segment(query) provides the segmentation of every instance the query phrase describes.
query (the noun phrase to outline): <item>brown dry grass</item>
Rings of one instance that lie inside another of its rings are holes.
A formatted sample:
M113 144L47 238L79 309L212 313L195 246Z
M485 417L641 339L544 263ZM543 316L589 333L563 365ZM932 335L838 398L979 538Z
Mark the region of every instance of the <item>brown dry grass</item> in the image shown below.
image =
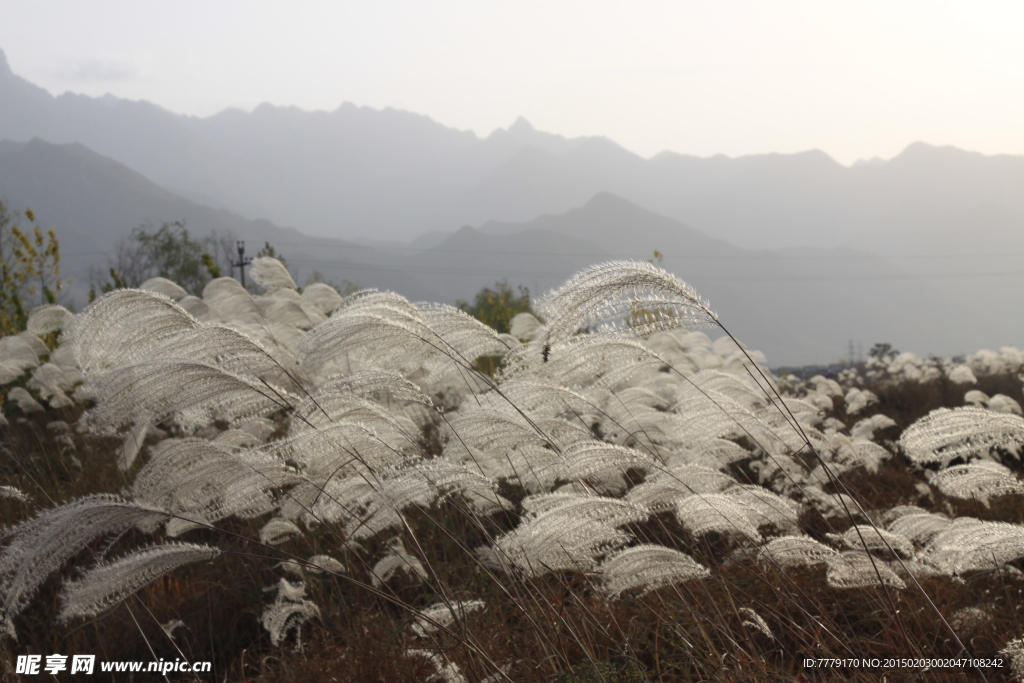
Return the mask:
M804 657L962 656L938 616L914 586L885 595L880 588L838 591L826 586L823 566L783 572L757 564L725 537L693 538L664 515L633 529L640 537L683 549L712 570L712 578L611 601L594 584L595 576L567 571L531 581L493 577L465 551L482 543L485 535L453 502L410 514L406 548L420 547L436 578L431 586L395 577L384 589L390 601L350 581L369 582L368 566L382 545L373 540L366 555L340 549L336 538L321 530L282 545L279 553L248 543L235 535L203 530L191 532L189 540L214 543L226 551L218 561L177 571L93 621L62 626L55 622L60 582L91 562L88 552L47 582L32 604L15 622L20 640L0 642L0 669L4 680L15 680L12 663L17 654L92 653L105 660L145 660L180 657L213 663L212 681L425 681L435 670L424 658L405 656L410 647L439 651L458 664L471 682L495 674L489 661L508 666L507 675L513 681L878 681L883 673L873 669L804 669ZM42 508L86 494L120 490L127 481L114 465L116 442L75 436L75 450L63 452L45 425L54 418L74 423L75 411L16 420L3 434L0 482L29 492L34 506L0 499L0 517L9 525ZM1022 579L1012 570L972 576L962 585L945 578L922 581L924 589L947 618L963 607L982 606L992 615L989 621L960 632L973 657L994 657L1008 639L1024 634ZM326 551L350 568L350 577L309 577L307 588L322 614L304 627L301 648L293 640L274 648L258 620L268 597L262 590L283 576L276 563L288 553L304 558ZM904 503L1024 524L1020 500L1001 499L982 509L936 497L924 499L914 486L921 478L897 457L873 474L855 470L842 478L866 509L886 509ZM962 404L963 387L907 383L898 387L874 387L882 402L868 411L889 414L903 427L935 407ZM454 599L483 599L488 605L445 634L418 639L409 628L411 617L395 600L417 609L435 602L438 588ZM885 681L982 681L979 673L962 670L902 670L885 671ZM1019 380L983 377L980 388L988 393L1007 393L1023 403ZM774 640L743 624L739 607L753 608L771 626ZM810 514L803 519L805 531L816 536L843 530L849 523L829 525ZM260 521L221 525L236 535L257 537ZM173 619L185 622L172 641L159 626ZM144 540L129 533L111 549L115 554ZM985 670L988 681L1009 680L1009 671ZM509 527L515 519L491 518L495 530ZM899 610L893 619L889 601Z

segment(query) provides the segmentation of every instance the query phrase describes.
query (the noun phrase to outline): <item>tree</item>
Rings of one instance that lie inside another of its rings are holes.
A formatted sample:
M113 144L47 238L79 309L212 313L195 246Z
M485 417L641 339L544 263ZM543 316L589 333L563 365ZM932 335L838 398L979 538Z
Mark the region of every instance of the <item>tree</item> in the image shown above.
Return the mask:
M198 241L190 235L183 221L165 222L155 231L148 223L133 229L130 235L119 242L116 256L109 265L110 281L94 273L92 278L94 292L97 285L104 291L124 287L137 287L150 278L159 276L172 280L190 293L199 295L211 278L219 277L222 271L219 263L210 253L211 246L216 247L216 235Z
M276 249L266 240L264 247L256 254L256 258L263 257L268 257L273 258L279 261L287 268L287 262L284 256L276 251Z
M516 314L524 312L533 313L528 288L521 285L517 286L518 293L514 292L505 279L496 283L493 288L485 287L477 293L472 304L461 300L456 302L457 307L493 328L500 333L508 333L510 329L510 321Z
M59 243L52 228L45 232L36 224L32 226L31 232L21 229L17 223L20 214L10 212L5 203L0 202L0 335L13 334L24 329L30 307L55 302L66 283L59 279L60 267ZM29 222L36 223L36 217L28 208L23 215Z
M892 359L899 355L900 352L892 347L891 343L876 343L869 352L870 356L879 360Z

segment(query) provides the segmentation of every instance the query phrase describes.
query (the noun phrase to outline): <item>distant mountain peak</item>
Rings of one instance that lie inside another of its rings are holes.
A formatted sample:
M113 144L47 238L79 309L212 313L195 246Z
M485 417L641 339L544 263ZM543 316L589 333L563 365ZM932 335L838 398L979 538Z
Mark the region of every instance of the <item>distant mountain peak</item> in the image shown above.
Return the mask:
M4 51L0 48L0 76L13 76L14 74L11 70Z
M923 159L944 158L962 158L970 156L977 157L984 156L976 152L973 152L949 145L936 145L920 141L915 141L907 146L896 158L918 158Z
M512 125L508 128L509 132L531 132L536 130L528 120L524 116L519 116Z
M641 209L638 205L616 194L606 191L600 191L594 195L584 204L582 208L587 209L602 209L612 207L625 207Z

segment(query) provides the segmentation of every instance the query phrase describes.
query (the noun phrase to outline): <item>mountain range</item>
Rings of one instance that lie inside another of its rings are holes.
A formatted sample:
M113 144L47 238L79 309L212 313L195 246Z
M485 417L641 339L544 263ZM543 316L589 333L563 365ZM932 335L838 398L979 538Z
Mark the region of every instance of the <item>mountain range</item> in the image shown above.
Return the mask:
M523 119L482 139L408 112L343 105L329 113L262 105L250 113L230 109L207 119L174 114L150 103L49 93L12 73L0 51L0 169L0 196L19 208L29 206L61 235L66 271L79 283L135 225L184 219L197 235L213 231L261 245L267 240L286 255L300 282L315 269L328 278L393 289L415 299L464 300L501 277L541 293L585 265L609 258L651 258L655 249L664 254L663 264L699 288L740 337L766 352L773 363L806 364L845 356L848 341L889 341L901 348L946 354L1021 342L1024 326L1013 314L1022 273L1017 264L1024 253L1024 156L988 156L915 142L894 159L843 167L822 152L700 158L667 152L645 160L605 138L567 138L538 131Z

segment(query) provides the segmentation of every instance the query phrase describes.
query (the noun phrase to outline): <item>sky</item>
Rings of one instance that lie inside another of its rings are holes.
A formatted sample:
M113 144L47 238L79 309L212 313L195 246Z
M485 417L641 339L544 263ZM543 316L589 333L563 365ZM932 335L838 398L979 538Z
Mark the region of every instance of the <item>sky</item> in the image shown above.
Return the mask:
M523 116L538 129L567 136L602 135L647 158L665 150L701 156L823 150L842 163L876 157L891 158L915 140L987 153L1024 153L1024 2L867 0L655 2L557 1L314 2L267 0L189 0L130 2L110 0L0 0L0 45L15 73L55 94L69 92L147 100L178 113L207 116L232 106L248 110L263 102L332 111L345 101L376 108L393 107L427 115L443 124L485 136Z

